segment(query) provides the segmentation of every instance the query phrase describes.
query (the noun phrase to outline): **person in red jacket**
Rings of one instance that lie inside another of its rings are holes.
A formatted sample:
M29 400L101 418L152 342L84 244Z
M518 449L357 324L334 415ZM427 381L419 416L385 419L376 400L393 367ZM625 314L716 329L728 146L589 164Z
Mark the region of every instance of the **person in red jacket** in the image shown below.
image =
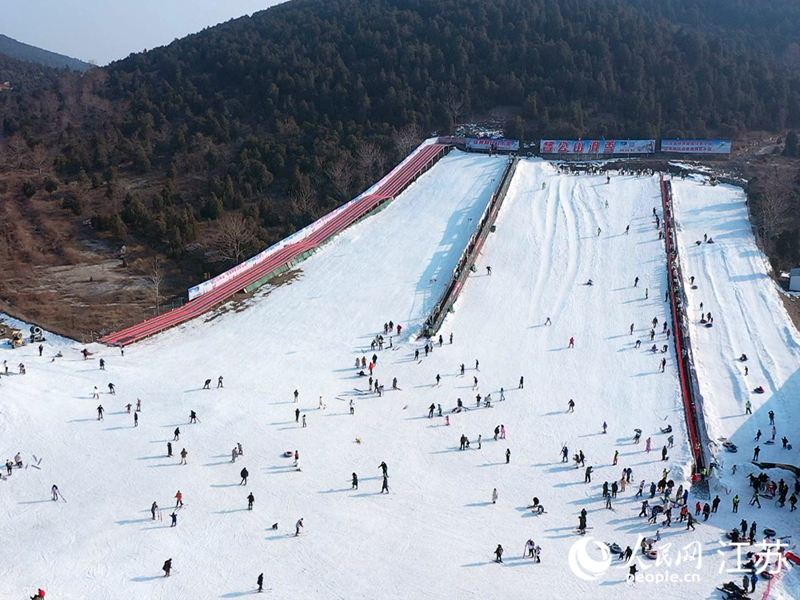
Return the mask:
M40 588L39 588L36 595L32 596L30 600L44 600L46 594L44 590Z

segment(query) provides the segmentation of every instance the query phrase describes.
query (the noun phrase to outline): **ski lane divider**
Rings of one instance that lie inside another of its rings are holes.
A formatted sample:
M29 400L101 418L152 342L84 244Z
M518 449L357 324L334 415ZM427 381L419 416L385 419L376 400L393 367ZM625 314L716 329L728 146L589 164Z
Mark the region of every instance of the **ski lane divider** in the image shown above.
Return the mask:
M692 477L694 482L705 479L708 474L704 446L701 440L702 420L699 389L697 383L690 343L688 325L684 308L687 304L679 258L673 208L671 184L662 177L660 182L662 199L663 219L667 256L669 298L679 378L689 439L694 463Z

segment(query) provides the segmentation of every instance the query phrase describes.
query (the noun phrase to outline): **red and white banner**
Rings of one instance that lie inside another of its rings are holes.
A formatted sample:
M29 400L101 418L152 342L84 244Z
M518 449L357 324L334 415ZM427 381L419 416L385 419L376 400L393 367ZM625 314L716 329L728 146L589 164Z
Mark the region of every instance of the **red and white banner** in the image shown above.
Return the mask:
M540 154L608 155L617 154L650 154L655 152L656 140L540 140Z
M687 140L681 139L663 139L661 142L661 152L668 153L701 154L730 154L732 149L732 140L696 139Z
M497 138L499 139L483 138L467 138L466 145L468 149L488 151L492 150L496 151L515 152L519 150L520 145L519 140L513 139Z

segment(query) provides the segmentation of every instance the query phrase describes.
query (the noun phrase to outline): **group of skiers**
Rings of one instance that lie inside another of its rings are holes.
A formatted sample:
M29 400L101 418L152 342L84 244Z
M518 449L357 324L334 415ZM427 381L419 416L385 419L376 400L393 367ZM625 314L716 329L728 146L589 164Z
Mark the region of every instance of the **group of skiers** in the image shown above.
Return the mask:
M693 529L697 517L702 514L704 520L708 520L711 514L716 513L720 502L718 495L711 504L696 502L694 515L689 509L688 502L689 491L678 485L676 495L672 496L674 482L667 479L668 474L665 468L659 483L650 482L648 499L642 500L642 509L639 516L650 516L653 524L660 513L666 517L663 526L670 527L672 508L680 506L678 522L687 522L687 528ZM373 354L369 364L365 355L355 360L355 367L366 377L364 370L369 370L370 390L381 396L383 388L373 376L378 363L378 355L374 352L393 347L392 335L401 335L402 327L389 321L383 325L383 334L377 334L370 344ZM611 500L624 492L632 480L632 468L624 467L619 481L604 482L602 495L607 508L611 508ZM530 538L525 542L523 556L540 563L541 548ZM593 465L585 466L585 454L580 450L575 456L576 468L585 467L585 482L591 483ZM171 527L177 527L177 510L183 507L183 497L180 489L175 496L176 504L171 514ZM382 474L381 494L389 493L387 465L383 460L378 467ZM478 407L492 408L491 393L484 398L478 393L475 400ZM582 509L578 521L578 531L584 534L587 528L587 510ZM439 417L443 417L442 404L430 403L427 416L431 419L437 411ZM506 429L503 423L494 428L494 441L506 439ZM231 463L243 454L241 444L237 444L231 451ZM173 558L168 558L162 568L165 578L171 575ZM504 547L499 543L494 553L496 562L503 563ZM667 448L674 444L671 434L661 450L662 460L667 460ZM470 440L465 434L461 434L459 449L470 449ZM781 480L779 487L782 506L789 487ZM247 485L250 472L244 467L240 472L241 480L240 485ZM295 523L294 536L299 536L304 526L303 517ZM431 339L424 347L425 357L433 352L435 340ZM13 465L22 466L21 456L17 454L14 465L10 460L6 463L9 475ZM255 495L251 492L246 496L248 510L253 510ZM561 462L568 462L569 450L566 444L561 449ZM649 332L650 340L654 340L658 319L654 318ZM452 414L468 410L459 398ZM576 403L572 398L568 400L566 413L575 413ZM642 478L636 497L643 497L647 486ZM534 498L533 511L540 513L545 512L538 499ZM352 472L352 489L359 490L359 481L357 474ZM152 519L157 519L159 506L154 501L151 506ZM138 424L138 414L141 410L141 401L137 399L134 427ZM664 322L662 333L668 341L672 332ZM104 420L104 409L101 403L97 408L98 420ZM663 494L662 504L650 503L657 493ZM257 579L258 591L262 591L264 578L262 572ZM495 505L500 497L495 487L490 496ZM59 500L59 489L53 484L52 491L53 500ZM190 423L198 423L197 414L192 409L189 419ZM188 453L185 448L181 452L181 464L185 464ZM324 410L328 407L320 395L318 409ZM630 547L620 553L620 558L631 556ZM295 408L295 423L299 422L301 414L300 408ZM651 451L651 438L647 436L645 453ZM611 464L618 465L619 452L615 451ZM175 428L173 442L180 439L180 428ZM793 493L789 500L794 511L797 498ZM575 348L575 337L569 337L568 348ZM223 388L223 376L218 376L217 389ZM115 395L115 385L108 383L109 394ZM506 463L510 462L511 448L505 450ZM634 437L635 444L640 441L641 431L637 430ZM211 379L206 379L202 389L210 389ZM477 449L482 447L482 435L477 435ZM749 535L753 539L756 524L752 523ZM524 389L524 377L520 376L518 388ZM660 370L665 371L666 358L660 361ZM296 389L293 394L295 403L299 402L299 393ZM478 379L476 374L473 378L473 389L477 389ZM504 389L500 388L499 400L505 400ZM438 335L439 348L444 344L444 338ZM392 389L397 389L397 377L392 380ZM350 400L350 414L354 414L354 402ZM602 432L607 433L608 424L603 421ZM465 366L461 363L460 376L465 375ZM172 444L168 442L168 455L172 456ZM295 467L299 461L299 453L295 450ZM93 397L99 399L99 392L95 386ZM302 425L306 428L306 415L302 414ZM479 373L479 361L475 360L475 371ZM632 565L631 575L635 578L636 566ZM413 357L418 361L420 352L416 350ZM746 524L743 520L742 535L745 536ZM734 500L734 513L738 509L738 501ZM441 377L436 374L436 384L440 385ZM105 361L100 359L101 369L105 369ZM634 331L634 324L630 324L630 336ZM783 447L787 447L788 441L784 436ZM445 415L446 424L450 423L450 416ZM45 598L41 589L37 598ZM131 412L131 404L127 404L127 413ZM753 459L758 459L758 446ZM487 275L491 275L491 268L487 266ZM638 276L634 282L634 287L638 287ZM452 332L448 341L453 344ZM636 348L642 344L636 339ZM548 316L546 325L552 324ZM773 426L773 441L776 432ZM760 429L756 441L761 437ZM758 489L754 497L758 500Z

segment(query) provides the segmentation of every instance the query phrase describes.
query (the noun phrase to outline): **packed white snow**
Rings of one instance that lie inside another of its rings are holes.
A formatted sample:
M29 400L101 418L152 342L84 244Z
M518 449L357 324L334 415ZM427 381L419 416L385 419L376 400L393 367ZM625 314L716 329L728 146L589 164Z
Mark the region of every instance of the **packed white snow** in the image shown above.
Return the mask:
M0 484L3 511L0 596L15 599L43 587L51 598L233 598L251 593L262 571L267 591L279 598L507 598L531 595L550 598L710 597L719 582L740 577L717 574L720 534L738 523L726 495L719 513L687 533L674 512L672 528L647 524L634 497L639 481L659 481L664 467L677 485L686 484L690 462L672 344L661 329L666 316L664 247L651 212L661 202L657 177L561 175L546 161L522 161L491 235L430 356L415 335L440 296L506 165L502 158L452 152L386 208L341 234L302 264L293 280L119 352L96 344L84 361L78 344L46 342L40 359L35 344L0 352L14 373L23 361L28 374L0 377L0 440L9 459L19 450L26 465ZM570 547L579 539L588 543L588 556L602 556L587 538L634 548L639 534L650 538L659 527L662 558L696 540L703 548L703 569L670 567L634 556L640 572L635 585L626 583L627 565L617 560L593 581L580 580L569 566ZM386 387L383 398L367 392L367 376L357 376L355 358L372 359L370 343L388 321L404 326L401 335L388 335L373 375ZM632 484L604 509L602 482L619 480L624 467L633 468ZM700 573L697 582L647 583L644 573ZM590 484L570 459L581 449L595 470ZM520 558L529 537L542 547L542 563ZM589 530L583 539L575 532L580 509L587 508ZM185 503L174 529L169 523L178 489ZM138 428L124 405L143 399ZM381 494L381 460L388 464L389 494ZM668 423L676 443L661 461ZM536 516L527 507L536 495L547 511ZM476 408L477 393L492 398L493 408ZM177 426L182 431L168 459L165 450ZM443 416L428 419L429 404L442 404ZM497 543L506 548L503 565L493 563ZM231 465L231 449L240 442L245 453ZM171 578L159 570L167 558L174 559ZM163 519L151 520L151 502L157 501ZM49 499L53 483L60 487L64 500ZM503 424L507 438L495 441L493 430ZM469 450L458 450L462 432L470 439ZM299 452L299 471L284 452ZM561 444L568 445L569 462L561 463ZM459 397L470 411L452 412ZM253 512L246 510L249 492L256 496ZM103 422L95 416L99 402L106 408ZM188 424L189 410L196 410L199 423ZM243 466L250 472L247 485L240 485ZM302 517L305 528L295 537L295 522ZM179 465L182 448L188 450L187 465Z

